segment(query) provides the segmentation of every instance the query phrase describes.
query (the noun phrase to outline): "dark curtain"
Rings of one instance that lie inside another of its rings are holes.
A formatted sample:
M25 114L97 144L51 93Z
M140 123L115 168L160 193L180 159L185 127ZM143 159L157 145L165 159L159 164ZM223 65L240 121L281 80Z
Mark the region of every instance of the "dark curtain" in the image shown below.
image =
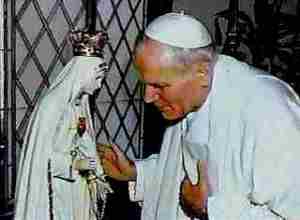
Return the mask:
M161 145L162 139L167 123L163 118L156 108L151 104L145 104L144 133L143 158L145 158L154 153L158 153ZM154 19L159 16L168 12L172 11L173 0L168 0L154 1L148 0L147 15L147 22L148 24Z

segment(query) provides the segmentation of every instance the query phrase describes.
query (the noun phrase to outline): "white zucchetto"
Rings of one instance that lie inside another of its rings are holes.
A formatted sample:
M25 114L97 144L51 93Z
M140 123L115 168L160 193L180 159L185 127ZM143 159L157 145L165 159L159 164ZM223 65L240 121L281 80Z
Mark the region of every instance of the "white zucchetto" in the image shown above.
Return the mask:
M183 48L195 48L208 46L212 43L212 39L207 29L200 21L193 17L189 15L185 15L184 13L176 13L172 12L160 16L153 21L149 24L145 31L145 35L150 38L157 41L173 46Z

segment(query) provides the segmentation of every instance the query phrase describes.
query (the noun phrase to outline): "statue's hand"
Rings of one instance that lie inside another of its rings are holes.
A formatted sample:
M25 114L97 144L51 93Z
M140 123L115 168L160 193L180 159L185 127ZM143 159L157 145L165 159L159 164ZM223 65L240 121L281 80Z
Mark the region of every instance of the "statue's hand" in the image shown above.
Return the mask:
M206 219L207 217L207 210L208 186L207 181L205 175L203 175L203 170L201 166L201 161L198 161L197 166L198 180L196 184L192 184L192 183L188 176L186 175L181 183L180 192L180 197L179 199L182 210L184 211L186 215L192 218Z
M94 158L90 157L90 158L83 159L79 159L74 161L74 166L73 164L74 169L81 171L94 170L96 169L97 163L96 158Z
M110 177L117 180L122 181L132 181L136 180L136 168L133 161L129 160L126 156L120 149L117 145L113 144L112 145L102 144L97 144L97 151L105 174Z

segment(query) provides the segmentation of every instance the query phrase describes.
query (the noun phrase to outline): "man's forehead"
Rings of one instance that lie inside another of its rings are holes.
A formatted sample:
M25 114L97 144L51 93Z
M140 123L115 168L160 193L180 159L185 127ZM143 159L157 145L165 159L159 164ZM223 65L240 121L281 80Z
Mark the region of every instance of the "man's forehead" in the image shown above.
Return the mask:
M143 48L140 50L139 50L136 52L134 62L140 71L144 71L148 69L159 69L162 64L161 55L162 55L161 52L158 47L155 46L157 45L148 45L144 44Z
M176 81L180 79L180 74L178 74L178 70L173 68L167 67L163 67L159 68L138 68L137 71L137 76L140 81L145 84L150 84L148 85L154 84L163 86L164 85L170 85L176 83Z
M135 58L134 62L137 69L140 74L140 78L147 82L148 80L144 78L154 77L163 81L168 81L173 80L178 78L178 73L183 71L185 69L183 64L178 63L174 58L176 55L174 50L167 49L165 45L154 40L146 39L142 44L141 49L137 50L137 53L135 54Z
M173 65L177 65L174 62L175 53L173 50L169 49L167 50L165 45L156 41L147 39L142 44L142 45L135 55L135 61L139 67L141 65L153 68L156 68L169 67Z

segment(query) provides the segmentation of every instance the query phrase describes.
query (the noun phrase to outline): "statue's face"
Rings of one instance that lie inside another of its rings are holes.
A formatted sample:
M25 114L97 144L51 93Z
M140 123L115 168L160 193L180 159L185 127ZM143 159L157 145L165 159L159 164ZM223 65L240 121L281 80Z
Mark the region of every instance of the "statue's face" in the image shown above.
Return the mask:
M107 66L103 59L100 58L90 57L87 59L92 59L95 61L93 62L89 62L89 63L86 67L86 69L82 70L85 74L84 80L82 83L82 91L85 93L92 95L95 91L101 87L102 81L103 78L105 73L107 70Z

